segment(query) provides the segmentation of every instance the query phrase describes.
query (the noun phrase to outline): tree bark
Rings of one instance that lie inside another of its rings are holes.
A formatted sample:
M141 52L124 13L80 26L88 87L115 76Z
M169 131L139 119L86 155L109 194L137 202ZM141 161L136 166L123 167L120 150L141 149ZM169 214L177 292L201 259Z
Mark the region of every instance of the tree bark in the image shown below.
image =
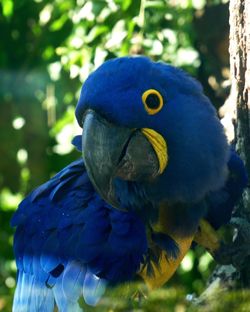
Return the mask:
M248 173L248 177L250 177L250 0L230 0L230 64L232 84L232 99L236 104L236 114L237 118L236 127L236 146L237 150L244 162ZM248 247L249 252L242 258L239 266L240 280L242 286L246 287L250 286L250 232L249 228L250 220L250 189L249 187L244 191L242 202L239 206L237 211L238 223L237 225L238 231L236 239Z
M235 135L236 150L244 161L249 179L250 177L250 0L230 0L230 17L229 21L230 25L230 45L229 49L230 55L231 87L230 100L231 106L236 112ZM203 305L206 311L211 311L219 306L212 305L216 300L223 305L223 294L228 294L230 290L243 289L250 286L250 187L245 189L242 200L236 209L235 213L231 221L232 225L235 226L235 233L232 244L233 248L231 264L225 265L218 265L216 269L213 273L208 283L208 286L201 296L196 300L196 304Z
M232 85L232 90L231 94L233 102L236 103L237 120L236 131L236 135L237 149L244 161L249 175L250 177L250 0L230 0L230 62ZM250 210L249 204L248 209Z

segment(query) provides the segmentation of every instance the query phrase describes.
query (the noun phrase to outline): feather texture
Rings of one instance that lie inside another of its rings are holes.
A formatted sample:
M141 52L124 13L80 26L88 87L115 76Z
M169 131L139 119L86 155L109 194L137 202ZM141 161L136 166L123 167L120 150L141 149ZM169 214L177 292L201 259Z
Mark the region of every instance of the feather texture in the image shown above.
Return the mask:
M24 311L28 312L39 311L53 312L54 300L61 311L68 311L69 307L75 311L80 308L77 301L82 295L87 303L94 305L98 302L105 290L107 282L115 283L131 279L138 270L147 251L147 243L145 227L139 217L134 213L126 213L115 210L105 203L95 192L87 176L82 160L78 160L64 169L53 178L30 194L20 205L12 220L12 225L17 227L14 244L14 248L19 274L14 303L14 311Z
M245 187L247 186L248 180L245 167L243 162L232 147L230 153L230 158L228 162L228 166L229 172L228 178L224 186L219 190L215 192L211 192L207 197L206 202L207 202L208 210L206 218L212 226L216 229L225 224L229 222L233 209L239 200Z

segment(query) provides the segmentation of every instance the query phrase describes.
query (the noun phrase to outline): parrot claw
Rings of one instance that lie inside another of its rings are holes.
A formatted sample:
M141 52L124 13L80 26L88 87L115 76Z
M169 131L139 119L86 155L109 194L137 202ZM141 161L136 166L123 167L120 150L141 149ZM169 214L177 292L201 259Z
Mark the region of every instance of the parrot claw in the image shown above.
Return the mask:
M250 254L250 223L246 219L240 218L231 218L230 224L235 227L237 231L237 235L232 243L225 243L219 240L215 230L211 226L206 220L201 220L199 227L200 229L197 233L194 239L197 243L205 247L212 255L216 262L223 265L227 265L232 264L236 268L241 268L244 264L247 258Z
M205 219L202 219L199 224L199 228L194 238L194 241L205 248L206 249L213 255L217 252L216 251L220 249L220 241L216 231L214 229Z

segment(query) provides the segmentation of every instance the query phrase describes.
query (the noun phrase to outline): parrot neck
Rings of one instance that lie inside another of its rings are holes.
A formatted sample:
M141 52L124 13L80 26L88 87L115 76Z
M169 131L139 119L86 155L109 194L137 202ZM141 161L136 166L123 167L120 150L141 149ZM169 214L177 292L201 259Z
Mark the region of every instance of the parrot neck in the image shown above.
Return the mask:
M172 202L161 199L160 201L148 195L147 188L142 183L125 181L120 179L116 179L115 182L116 196L121 204L121 208L134 212L146 223L154 224L159 221L159 218L163 220L160 222L168 222L161 225L167 227L173 233L175 233L182 237L192 234L196 231L199 221L206 213L207 208L205 201L189 202ZM159 215L159 211L161 211L161 215Z
M118 178L114 181L116 193L117 198L121 204L121 208L134 212L140 216L143 221L146 217L149 222L154 222L157 220L158 214L156 207L158 205L152 201L148 196L142 183L127 181L122 180Z

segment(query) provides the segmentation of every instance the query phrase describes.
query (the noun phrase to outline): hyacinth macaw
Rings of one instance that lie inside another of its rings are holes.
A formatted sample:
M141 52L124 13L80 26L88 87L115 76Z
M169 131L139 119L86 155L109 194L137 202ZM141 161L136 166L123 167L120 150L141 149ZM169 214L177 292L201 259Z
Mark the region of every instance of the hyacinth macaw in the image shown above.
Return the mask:
M89 76L82 88L76 111L76 118L83 130L82 135L76 136L73 143L82 154L82 158L72 163L47 182L35 190L22 201L12 220L12 226L17 227L14 242L14 249L18 271L18 280L14 298L13 311L53 311L55 303L60 311L82 311L78 301L82 296L86 304L96 306L107 286L134 280L140 276L151 289L163 285L173 274L194 240L208 248L212 252L220 245L213 231L229 221L233 207L240 197L247 180L243 163L237 154L229 147L222 126L210 101L204 94L200 84L181 70L161 62L155 63L145 57L125 57L107 61Z

